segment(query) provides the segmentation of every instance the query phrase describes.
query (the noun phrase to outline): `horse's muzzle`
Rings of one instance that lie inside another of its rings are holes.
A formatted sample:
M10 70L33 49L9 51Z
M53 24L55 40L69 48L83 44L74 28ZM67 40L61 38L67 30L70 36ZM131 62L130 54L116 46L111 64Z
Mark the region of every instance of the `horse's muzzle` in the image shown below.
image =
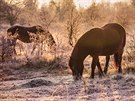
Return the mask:
M12 32L7 32L7 36L10 37L12 34Z

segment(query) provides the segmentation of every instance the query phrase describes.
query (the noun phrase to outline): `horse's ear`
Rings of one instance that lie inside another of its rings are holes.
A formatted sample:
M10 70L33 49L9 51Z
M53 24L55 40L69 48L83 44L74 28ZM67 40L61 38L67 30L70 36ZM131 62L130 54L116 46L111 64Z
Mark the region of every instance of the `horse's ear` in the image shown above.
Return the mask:
M13 34L19 31L19 27L18 26L14 26L13 33L12 31Z
M19 32L19 28L15 28L17 29L14 31L18 33Z
M36 28L38 32L44 32L44 30L42 26L38 25L37 24Z
M16 39L18 37L19 33L19 28L17 28L15 32Z
M36 27L37 31L38 30L42 29L42 27L38 25Z

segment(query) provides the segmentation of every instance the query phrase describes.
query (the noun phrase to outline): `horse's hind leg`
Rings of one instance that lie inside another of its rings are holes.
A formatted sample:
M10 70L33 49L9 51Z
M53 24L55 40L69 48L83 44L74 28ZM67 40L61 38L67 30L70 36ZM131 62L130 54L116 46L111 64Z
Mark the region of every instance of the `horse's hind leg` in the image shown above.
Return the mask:
M104 73L107 74L108 68L110 57L111 56L106 56L106 62L104 70Z
M118 62L119 57L118 56L118 52L114 54L114 60L116 68L117 68L119 63Z
M17 53L14 45L13 52L16 56L17 54Z
M119 69L118 67L118 73L122 73L122 69L121 65L122 59L122 54L118 54L118 65Z
M119 52L118 51L115 55L114 53L114 58L116 66L117 68L118 66L118 73L122 73L121 63L122 61L122 57L123 51Z

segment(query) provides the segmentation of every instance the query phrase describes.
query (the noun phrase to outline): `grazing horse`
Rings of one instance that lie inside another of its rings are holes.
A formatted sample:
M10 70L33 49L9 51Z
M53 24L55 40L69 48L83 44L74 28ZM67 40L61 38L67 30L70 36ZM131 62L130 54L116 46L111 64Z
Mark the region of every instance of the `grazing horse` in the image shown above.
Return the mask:
M102 75L103 74L99 60L99 56L106 56L107 59L106 64L105 72L107 72L107 69L109 60L109 56L113 54L114 54L115 60L116 65L119 67L118 70L119 73L122 73L121 63L122 59L122 56L126 40L126 33L124 28L120 25L116 23L110 23L108 24L107 24L101 28L94 28L85 33L77 42L72 52L69 62L70 69L72 70L72 74L75 81L76 80L81 79L83 72L84 67L83 62L85 58L89 55L93 56L92 57L91 72L91 78L94 78L94 73L96 65L97 66L99 70L100 75Z
M14 38L16 41L17 39L25 43L30 43L34 41L35 41L33 38L33 36L37 36L36 37L36 41L37 40L39 40L39 35L38 37L39 33L42 33L45 37L46 38L50 39L48 40L49 42L48 41L50 48L52 46L56 46L56 44L53 37L50 33L49 31L46 31L40 26L39 25L30 27L18 26L17 25L15 26L10 27L7 31L7 36L11 37L15 37ZM31 33L34 35L32 36ZM44 41L43 39L42 42Z

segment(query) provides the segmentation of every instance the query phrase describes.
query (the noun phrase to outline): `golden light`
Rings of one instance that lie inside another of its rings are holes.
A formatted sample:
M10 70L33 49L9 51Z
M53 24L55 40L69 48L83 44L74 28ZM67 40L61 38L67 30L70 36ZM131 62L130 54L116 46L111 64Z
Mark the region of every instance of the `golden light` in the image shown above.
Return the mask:
M92 0L74 0L75 6L76 4L77 9L81 7L83 8L87 8L92 4Z
M109 3L113 4L119 2L124 2L129 3L130 0L74 0L75 6L76 4L77 9L81 7L84 8L88 8L92 3L93 2L99 3L106 2L104 3Z
M87 8L91 5L93 1L97 3L107 2L112 4L118 2L126 2L127 3L131 0L74 0L74 2L78 10L81 6L83 8ZM47 6L51 0L38 0L39 9L42 5L46 4ZM53 0L56 1L61 1L59 0Z
M45 4L48 5L51 0L38 0L38 7L41 8L41 6Z

